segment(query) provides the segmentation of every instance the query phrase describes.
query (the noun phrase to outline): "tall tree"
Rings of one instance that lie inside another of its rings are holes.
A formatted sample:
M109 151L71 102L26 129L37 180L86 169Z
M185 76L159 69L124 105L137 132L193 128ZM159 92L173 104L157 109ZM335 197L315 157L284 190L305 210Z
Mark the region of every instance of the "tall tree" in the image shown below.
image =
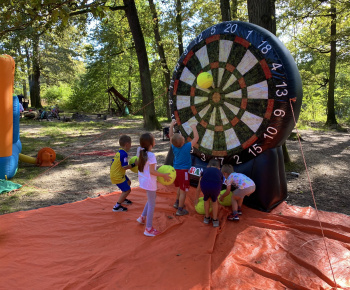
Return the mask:
M336 36L337 32L336 23L337 13L335 0L331 0L330 3L331 7L330 8L331 26L330 41L330 55L329 78L328 94L327 109L327 118L326 125L330 126L337 125L337 122L335 114L335 107L334 96L335 86L336 64L337 55L336 48Z
M247 0L248 12L249 18L249 22L256 24L268 30L274 34L276 34L276 30L275 7L275 0Z
M256 24L268 30L276 35L276 28L275 5L275 0L247 0L248 8L249 22ZM284 162L287 163L291 162L291 161L285 142L282 147L284 158Z
M40 90L40 76L41 72L40 63L40 53L39 46L40 34L37 32L33 32L32 43L32 71L30 74L30 92L31 106L38 108L42 107L41 103Z
M230 21L231 19L231 14L230 1L228 0L220 0L220 7L222 19L222 21Z
M304 80L304 94L308 96L304 105L304 109L306 117L313 116L318 116L319 121L321 116L327 116L325 126L337 127L336 110L339 101L344 97L342 93L344 82L340 81L336 75L341 73L338 67L343 70L349 62L349 51L350 1L337 0L307 1L303 2L292 0L290 1L281 1L281 10L283 13L280 18L282 22L284 32L291 26L295 30L291 48L297 57L303 80Z
M150 71L146 47L142 31L137 12L136 6L134 0L123 0L125 7L125 11L133 38L135 43L135 47L138 59L141 82L141 87L143 99L143 108L144 124L144 128L148 130L160 129L161 126L156 117L155 111L154 100L154 96L152 87Z
M182 18L182 9L181 0L175 0L176 2L176 28L177 32L178 44L179 57L183 54L184 50L183 43L183 37Z
M155 37L158 53L159 55L163 73L165 81L165 87L169 89L170 81L170 77L171 79L170 72L165 55L165 52L160 33L159 28L159 22L157 10L153 0L149 0L149 3L152 14L153 20L153 29ZM166 95L163 97L164 103L164 105L166 108L168 120L170 120L171 116L169 104L168 94L164 94Z

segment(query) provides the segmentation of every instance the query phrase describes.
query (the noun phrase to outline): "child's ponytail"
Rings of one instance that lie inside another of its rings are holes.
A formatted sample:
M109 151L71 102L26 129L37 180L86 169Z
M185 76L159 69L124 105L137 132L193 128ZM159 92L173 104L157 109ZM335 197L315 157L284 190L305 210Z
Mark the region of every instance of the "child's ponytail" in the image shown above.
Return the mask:
M154 138L150 133L144 133L146 134L142 134L140 138L140 147L138 163L138 171L143 172L144 168L145 165L148 159L148 155L147 152L150 146L153 146Z
M141 148L139 153L138 166L138 171L143 172L145 164L146 164L148 158L147 151L146 152L145 148Z

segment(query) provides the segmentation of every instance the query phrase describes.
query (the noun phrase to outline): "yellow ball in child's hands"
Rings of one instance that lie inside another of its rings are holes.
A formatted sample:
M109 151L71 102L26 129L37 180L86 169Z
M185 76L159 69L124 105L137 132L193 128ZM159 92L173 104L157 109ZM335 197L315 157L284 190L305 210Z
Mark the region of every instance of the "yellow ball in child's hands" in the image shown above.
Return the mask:
M196 212L199 214L205 215L203 214L205 214L204 201L204 197L200 197L198 200L198 202L196 206L195 207ZM211 203L210 201L210 205L209 212L213 211L212 210Z
M218 198L219 203L224 206L231 206L232 204L232 192L231 192L225 197L223 201L220 200L220 197L226 192L226 188L225 190L222 190L219 195Z
M135 157L130 158L129 163L129 165L136 162L138 160L137 156L133 156ZM136 166L130 169L130 170L135 173L138 173L138 166Z
M213 82L213 78L211 74L207 72L201 72L197 77L197 82L198 86L202 88L207 89L212 86Z
M163 177L157 176L157 181L162 184L164 185L168 185L172 184L175 180L176 176L176 172L174 168L172 166L168 165L161 165L163 166L159 167L158 172L163 173L170 173L170 181L165 181Z

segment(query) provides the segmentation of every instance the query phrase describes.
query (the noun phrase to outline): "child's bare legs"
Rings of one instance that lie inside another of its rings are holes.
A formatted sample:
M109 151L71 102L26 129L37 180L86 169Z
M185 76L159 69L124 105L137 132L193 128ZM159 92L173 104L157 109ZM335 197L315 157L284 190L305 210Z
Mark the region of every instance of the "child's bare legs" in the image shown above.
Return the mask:
M181 188L177 187L176 186L177 192L176 200L173 206L174 208L178 209L179 205L179 199L180 193L180 189Z
M205 217L208 218L210 217L209 210L210 212L210 199L209 199L205 201L204 201Z
M229 220L239 220L238 205L238 204L242 198L238 196L233 193L231 200L232 202L232 214L231 214L226 218Z
M243 198L241 198L237 201L238 207L238 213L241 214L242 214L241 208L243 203Z
M217 220L218 218L218 202L216 201L214 202L212 202L212 206L213 212L212 210L213 216L213 220Z
M131 189L129 190L121 193L121 194L118 200L118 204L122 204L131 191Z
M189 212L185 209L184 208L185 201L186 197L186 193L185 191L180 189L179 203L178 208L176 212L176 213L177 216L181 216L189 214Z
M173 207L177 209L179 206L179 202L180 192L180 188L179 187L175 187L177 188L177 193L176 200L173 206Z
M179 187L179 208L183 208L185 203L186 195L186 193L183 189L182 191Z
M125 200L127 196L128 196L131 191L131 189L130 189L126 191L122 191L122 193L119 198L117 203L120 204L122 204ZM129 185L130 188L131 182L130 180L129 180L127 180L127 184Z

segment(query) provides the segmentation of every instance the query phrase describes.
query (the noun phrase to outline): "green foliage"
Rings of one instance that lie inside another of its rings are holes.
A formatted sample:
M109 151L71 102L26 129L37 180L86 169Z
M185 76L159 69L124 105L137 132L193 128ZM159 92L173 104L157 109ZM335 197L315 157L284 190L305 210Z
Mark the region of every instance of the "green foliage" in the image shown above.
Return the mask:
M39 55L41 72L40 81L42 90L41 95L49 104L57 103L61 106L80 111L104 111L110 106L117 109L115 102L109 103L109 97L106 90L113 85L121 94L132 102L131 113L137 112L142 115L142 95L137 57L128 22L122 9L123 1L82 0L72 1L59 0L27 1L0 1L0 34L2 38L0 45L0 52L14 56L16 63L15 94L19 94L29 90L28 78L32 71L33 39L39 35ZM330 22L329 11L330 1L296 0L277 0L276 4L277 18L277 33L284 42L296 60L303 81L304 99L300 119L307 121L326 121L329 74ZM348 91L350 83L350 56L349 52L350 22L348 1L335 0L337 11L337 59L335 93L335 110L337 118L343 122L349 122L350 98ZM135 0L145 40L151 73L155 108L157 116L165 116L165 82L153 33L154 22L147 1ZM220 1L182 0L182 17L183 41L185 46L203 30L221 21L220 8ZM179 57L176 24L176 0L166 1L154 0L157 11L159 27L168 66L172 74ZM247 21L248 15L246 1L238 0L237 20Z
M288 39L287 46L292 53L298 65L303 82L304 99L300 119L306 121L321 122L326 122L327 118L327 107L329 78L330 54L330 29L331 25L330 10L330 1L313 1L309 0L301 2L292 0L294 1L278 1L280 14L278 18L279 22L281 35L284 39ZM337 58L336 75L334 96L336 117L342 119L346 118L350 113L348 104L349 100L348 88L350 79L349 76L349 35L350 15L347 2L336 0L337 26Z
M48 105L52 105L59 104L60 107L67 107L69 100L72 95L72 90L70 86L70 85L64 83L59 86L51 86L46 89L47 90L43 90L43 99L45 99Z

